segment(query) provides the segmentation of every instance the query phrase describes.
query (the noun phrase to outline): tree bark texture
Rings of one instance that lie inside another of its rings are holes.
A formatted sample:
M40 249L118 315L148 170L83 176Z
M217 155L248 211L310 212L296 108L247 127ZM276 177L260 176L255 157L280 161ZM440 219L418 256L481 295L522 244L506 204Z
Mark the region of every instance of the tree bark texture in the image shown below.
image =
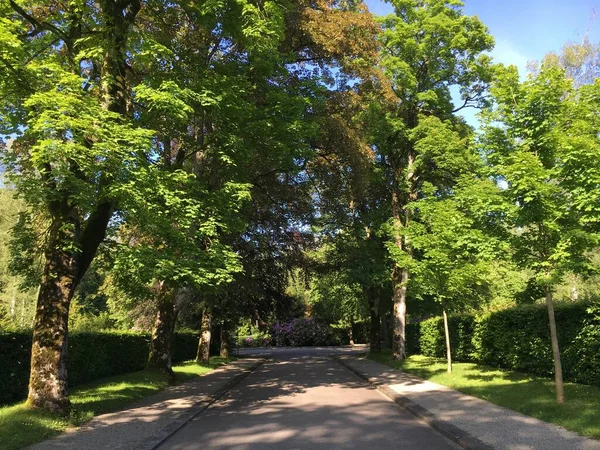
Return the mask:
M147 365L147 368L161 371L172 377L175 375L172 369L172 345L173 337L177 315L177 311L174 299L174 295L164 287L163 282L160 282L158 287L157 304L158 308L152 334L150 352Z
M552 292L548 291L546 295L546 303L548 312L551 337L551 341L554 359L556 394L557 403L562 404L565 402L564 387L563 382L561 358L560 353L555 318Z
M443 317L445 333L446 350L447 356L447 369L448 373L452 373L452 367L451 346L448 319L447 314L445 308L443 311Z
M30 406L43 408L50 411L66 414L70 406L67 388L68 312L76 284L77 262L75 257L70 251L64 250L66 241L73 240L68 228L60 220L55 220L51 227L49 240L45 256L45 265L38 296L33 334L29 386L27 402Z
M209 308L205 308L203 312L201 326L201 335L199 341L198 349L196 359L196 363L208 363L210 356L211 331L212 321L212 312Z
M392 353L395 360L402 360L406 358L406 337L405 333L406 327L406 286L409 277L408 270L404 268L400 268L396 266L392 275L393 291L393 312L392 316L393 322Z
M410 211L407 207L410 202L416 200L416 191L414 171L414 153L410 150L407 155L405 177L399 168L395 169L396 186L392 195L392 212L395 230L395 243L399 250L405 253L408 257L412 256L411 247L407 237L400 232L410 225ZM409 279L409 269L400 265L399 263L395 263L392 273L393 307L393 328L392 349L393 359L402 360L406 358L406 308L407 286ZM402 189L397 185L403 184Z

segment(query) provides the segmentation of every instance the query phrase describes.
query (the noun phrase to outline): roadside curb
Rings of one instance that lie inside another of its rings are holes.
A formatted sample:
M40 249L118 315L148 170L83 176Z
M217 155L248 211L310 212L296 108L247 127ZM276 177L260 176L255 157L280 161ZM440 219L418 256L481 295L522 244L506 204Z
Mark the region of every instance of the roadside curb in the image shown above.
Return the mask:
M346 368L378 390L397 404L408 411L412 414L426 423L434 429L466 450L493 450L493 447L467 432L446 421L440 419L434 414L427 409L393 390L373 377L369 377L364 373L356 369L339 357L333 356L334 360Z
M157 449L167 440L182 428L207 409L264 363L265 359L263 358L246 368L240 373L236 375L229 380L213 394L207 395L208 399L199 401L192 407L175 419L168 425L164 427L157 433L148 438L135 448L141 450L153 450Z

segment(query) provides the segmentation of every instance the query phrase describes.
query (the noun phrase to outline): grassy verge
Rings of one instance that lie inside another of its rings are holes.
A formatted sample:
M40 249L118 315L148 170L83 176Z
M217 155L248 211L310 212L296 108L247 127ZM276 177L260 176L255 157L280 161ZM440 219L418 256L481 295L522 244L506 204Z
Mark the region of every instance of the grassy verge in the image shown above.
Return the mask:
M466 363L455 363L451 374L447 373L445 360L416 355L404 361L393 361L390 350L379 354L370 354L369 358L387 365L404 370L417 376L493 403L545 421L557 424L585 436L600 438L600 388L572 383L565 383L566 404L561 405L556 404L553 380Z
M71 392L72 412L69 417L60 417L42 411L29 408L23 403L0 408L0 449L20 449L32 444L46 439L63 431L70 426L76 426L88 421L93 417L97 415L122 409L133 402L147 396L163 390L169 383L166 376L157 372L142 371L105 378L86 384L75 387ZM224 358L212 357L210 364L201 365L191 362L185 363L174 367L177 383L188 381L210 371L216 367L227 362Z

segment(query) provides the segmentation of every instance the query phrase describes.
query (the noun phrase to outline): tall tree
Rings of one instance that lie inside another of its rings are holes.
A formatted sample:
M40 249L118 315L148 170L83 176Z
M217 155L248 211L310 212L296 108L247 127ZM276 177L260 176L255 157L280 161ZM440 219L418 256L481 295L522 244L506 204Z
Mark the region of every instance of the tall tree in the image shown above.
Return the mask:
M34 330L28 404L56 411L66 411L68 407L66 363L69 305L75 289L87 270L105 236L106 230L117 204L113 189L127 178L127 168L144 162L144 153L150 145L150 133L136 127L131 121L128 63L129 37L141 6L140 1L102 2L96 5L74 2L65 7L54 2L39 4L9 0L1 3L3 44L7 43L1 62L7 75L1 86L3 131L18 135L10 148L4 148L6 166L19 193L32 208L45 214L50 224L44 247L45 266L40 287Z
M67 5L51 1L41 5L26 1L1 1L2 58L0 62L9 75L2 80L2 133L17 135L12 146L2 146L7 168L19 193L33 209L45 214L51 226L44 245L45 269L38 300L38 312L34 331L29 404L63 412L68 409L66 358L69 306L74 291L94 258L112 220L121 221L127 205L135 205L151 179L168 180L162 187L176 190L158 198L178 199L176 177L182 182L182 172L202 175L196 163L202 160L206 145L213 144L212 164L231 167L227 151L219 153L218 147L234 151L244 147L242 142L226 134L209 142L205 135L215 124L209 117L225 88L231 91L223 106L242 117L233 97L250 86L245 79L241 87L234 74L237 66L255 48L263 49L280 41L283 18L281 7L268 1L259 7L249 2L225 2L217 8L191 7L186 4L132 1L73 2ZM213 70L214 58L231 61L224 71ZM220 178L213 188L220 191L231 178ZM210 88L223 85L215 94ZM160 178L157 170L170 174Z
M382 53L380 64L390 81L393 94L381 101L373 102L368 120L371 133L371 142L377 150L379 159L388 179L392 216L390 230L392 242L389 249L395 261L392 273L394 322L393 353L394 359L403 359L406 355L405 333L407 292L412 256L412 247L404 230L412 221L411 203L420 199L423 183L429 182L436 186L442 186L454 180L456 165L445 165L444 159L449 153L462 151L455 146L466 134L466 127L453 114L465 108L485 105L485 89L490 77L490 58L484 53L493 47L493 39L478 18L462 15L463 3L458 0L393 0L394 14L380 18ZM452 102L451 87L459 89L462 104L456 108ZM433 144L428 133L434 133L440 139Z

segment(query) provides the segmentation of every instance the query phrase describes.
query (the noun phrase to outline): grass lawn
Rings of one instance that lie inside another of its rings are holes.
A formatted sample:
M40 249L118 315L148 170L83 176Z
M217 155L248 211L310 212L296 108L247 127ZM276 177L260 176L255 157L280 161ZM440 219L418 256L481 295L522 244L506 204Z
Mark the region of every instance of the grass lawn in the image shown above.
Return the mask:
M64 418L42 411L29 408L23 403L0 408L0 449L4 450L21 448L46 439L63 431L70 426L76 426L88 421L96 415L119 410L137 400L162 390L169 385L166 375L156 372L141 371L102 379L75 387L70 394L73 409L70 416ZM218 366L228 362L224 358L212 357L209 365L199 365L193 362L189 362L173 367L177 383L185 382L208 372Z
M561 405L556 404L553 380L481 366L471 363L455 363L451 374L447 373L445 360L416 355L400 362L392 359L391 351L385 351L380 354L370 354L369 358L426 379L539 419L559 425L585 436L600 438L600 388L572 383L565 383L566 404Z

